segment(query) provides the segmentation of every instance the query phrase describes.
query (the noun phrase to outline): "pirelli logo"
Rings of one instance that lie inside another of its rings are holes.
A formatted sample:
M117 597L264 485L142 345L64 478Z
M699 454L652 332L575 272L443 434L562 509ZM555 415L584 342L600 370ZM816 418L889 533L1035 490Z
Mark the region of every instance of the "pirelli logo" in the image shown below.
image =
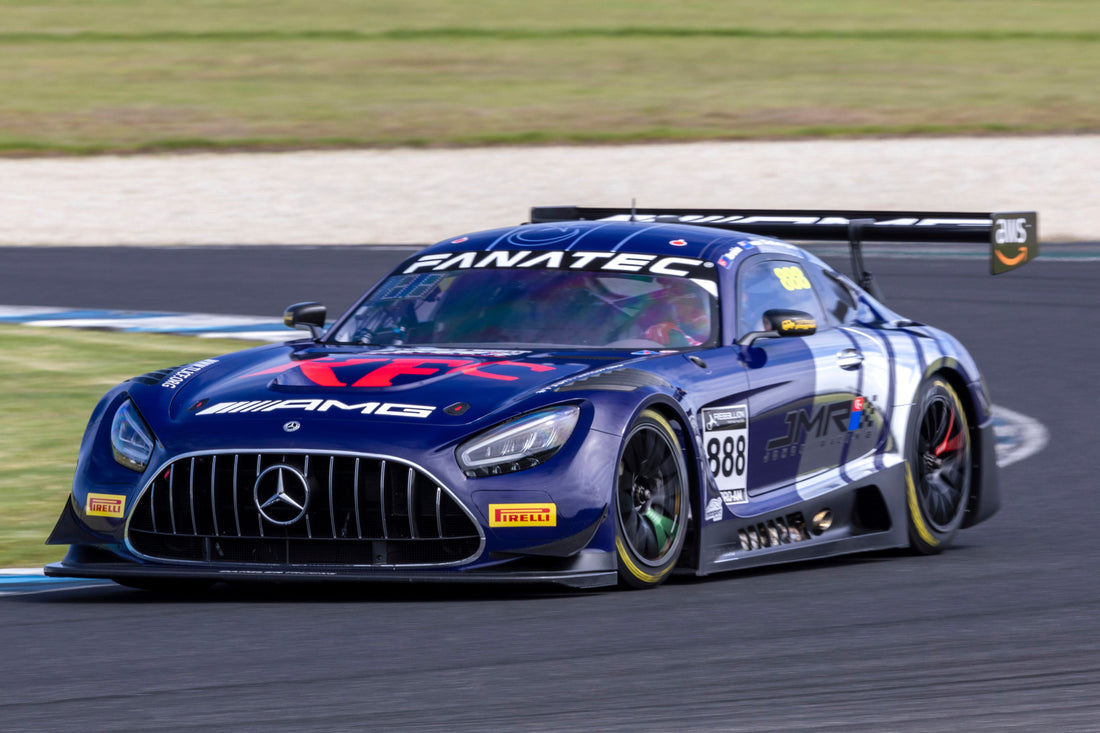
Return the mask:
M85 511L86 515L93 516L102 516L120 518L124 517L126 496L116 495L89 493L86 500Z
M552 503L539 503L535 504L489 504L489 519L490 527L526 527L541 526L552 527L556 526L556 505Z

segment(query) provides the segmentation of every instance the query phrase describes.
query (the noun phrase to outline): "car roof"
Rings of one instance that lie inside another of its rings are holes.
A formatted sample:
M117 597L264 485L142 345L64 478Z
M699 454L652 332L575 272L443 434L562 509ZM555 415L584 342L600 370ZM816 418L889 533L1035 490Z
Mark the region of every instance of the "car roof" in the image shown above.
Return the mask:
M799 247L776 239L734 231L673 223L621 221L574 221L531 224L473 232L441 241L418 253L517 250L548 250L618 252L689 257L719 263L725 257L732 260L738 253L763 252L815 259Z

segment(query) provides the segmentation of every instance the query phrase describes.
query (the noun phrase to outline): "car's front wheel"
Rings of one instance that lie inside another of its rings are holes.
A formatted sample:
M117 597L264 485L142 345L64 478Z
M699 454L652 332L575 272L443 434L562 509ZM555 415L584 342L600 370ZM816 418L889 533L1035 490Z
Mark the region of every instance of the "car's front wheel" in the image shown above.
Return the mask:
M620 580L634 588L654 587L664 581L675 565L683 548L689 520L687 471L679 439L669 422L654 410L644 410L634 422L625 437L618 467L616 494L616 542Z
M923 554L933 554L941 551L949 544L962 523L970 494L972 472L971 437L965 411L957 394L950 384L940 376L926 381L919 390L909 428L908 439L909 476L907 490L909 540L912 548Z

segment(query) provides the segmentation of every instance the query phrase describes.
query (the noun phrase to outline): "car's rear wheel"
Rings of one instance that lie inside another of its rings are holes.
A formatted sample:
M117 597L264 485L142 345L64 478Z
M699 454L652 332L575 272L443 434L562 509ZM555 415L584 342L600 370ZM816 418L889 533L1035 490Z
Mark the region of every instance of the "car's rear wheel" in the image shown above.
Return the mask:
M972 471L971 437L965 411L957 394L948 382L941 377L935 377L923 383L917 397L909 427L908 442L909 473L907 491L909 540L913 549L926 555L940 552L950 543L962 523L970 495Z
M644 410L626 434L619 460L616 493L616 539L619 578L633 588L647 588L657 586L666 579L678 560L683 547L689 520L687 471L679 439L669 422L654 410Z

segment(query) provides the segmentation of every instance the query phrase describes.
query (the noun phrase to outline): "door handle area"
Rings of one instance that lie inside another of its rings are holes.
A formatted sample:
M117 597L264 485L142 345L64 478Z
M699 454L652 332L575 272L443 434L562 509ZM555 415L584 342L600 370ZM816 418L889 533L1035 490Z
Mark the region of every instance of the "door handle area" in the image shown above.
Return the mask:
M852 348L841 350L837 355L837 360L838 364L842 369L851 370L860 368L864 358L861 352L858 349Z

